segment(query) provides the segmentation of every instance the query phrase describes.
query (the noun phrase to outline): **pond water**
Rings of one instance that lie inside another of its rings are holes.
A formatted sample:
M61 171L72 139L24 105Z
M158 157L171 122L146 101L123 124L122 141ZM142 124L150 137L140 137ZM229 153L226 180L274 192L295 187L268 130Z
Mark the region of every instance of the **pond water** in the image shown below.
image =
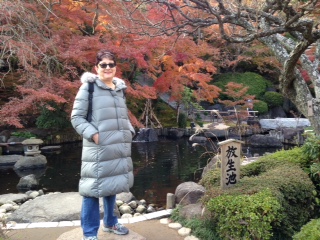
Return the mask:
M188 181L198 181L202 169L206 164L209 158L201 156L206 150L202 147L193 148L187 137L176 140L171 140L164 138L159 138L158 142L134 142L132 145L132 156L134 167L135 182L131 191L137 199L144 199L149 203L153 203L159 206L165 206L167 193L174 193L176 188L180 183ZM78 190L78 182L80 177L81 153L81 148L82 144L80 142L69 144L63 144L59 154L44 154L47 158L47 168L38 170L32 173L37 175L39 179L39 189L43 189L45 193L58 191L61 192L73 192ZM26 173L19 173L10 168L5 169L0 169L0 194L13 193L19 193L16 187L22 174L27 175ZM266 151L273 152L278 149L250 149L251 154L266 152Z

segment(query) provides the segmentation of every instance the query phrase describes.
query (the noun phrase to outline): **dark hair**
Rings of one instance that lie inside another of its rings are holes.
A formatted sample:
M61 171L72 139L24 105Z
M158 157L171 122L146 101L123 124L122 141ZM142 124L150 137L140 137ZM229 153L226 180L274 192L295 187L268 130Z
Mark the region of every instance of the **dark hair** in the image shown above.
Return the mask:
M97 53L96 58L96 64L95 64L96 66L101 62L103 58L106 58L110 60L113 60L116 65L116 58L115 54L107 50L101 50Z

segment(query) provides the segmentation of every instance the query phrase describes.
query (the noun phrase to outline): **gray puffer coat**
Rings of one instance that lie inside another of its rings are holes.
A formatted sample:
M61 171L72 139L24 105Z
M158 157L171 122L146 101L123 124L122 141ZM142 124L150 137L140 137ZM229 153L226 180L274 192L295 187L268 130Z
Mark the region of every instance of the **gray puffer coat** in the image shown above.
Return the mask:
M133 166L131 156L131 147L132 137L134 130L128 118L128 114L123 91L126 87L124 81L118 78L114 78L115 91L108 87L101 81L97 75L90 73L84 73L81 78L82 85L79 90L76 96L71 116L71 122L76 131L83 137L82 159L81 170L81 178L79 184L79 191L82 196L93 197L101 197L113 195L123 192L128 192L133 185L134 180L133 173ZM94 82L94 88L92 104L92 122L86 120L88 109L88 90L89 86L88 82ZM99 143L95 144L92 139L93 135L99 132Z

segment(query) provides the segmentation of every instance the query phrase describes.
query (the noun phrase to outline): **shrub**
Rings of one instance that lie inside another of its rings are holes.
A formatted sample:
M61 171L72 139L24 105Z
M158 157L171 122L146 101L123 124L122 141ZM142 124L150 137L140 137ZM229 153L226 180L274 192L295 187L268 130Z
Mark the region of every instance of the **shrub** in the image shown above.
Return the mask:
M304 155L306 160L306 164L305 168L309 174L310 177L316 187L317 191L317 195L316 202L318 203L317 208L315 212L317 213L316 217L319 217L320 213L320 199L319 201L320 195L320 143L320 137L318 136L313 135L309 135L304 144L301 148L302 149L303 157Z
M236 197L244 195L252 195L263 192L267 189L271 189L272 197L276 198L281 207L277 213L272 213L280 217L271 222L272 230L270 230L270 237L272 233L280 239L290 239L296 231L310 219L315 203L315 198L314 194L315 188L307 174L300 168L304 163L303 157L299 157L295 159L301 149L296 149L291 150L286 157L283 150L276 153L263 157L255 162L241 167L240 172L241 181L232 188L222 191L219 186L220 178L220 170L213 170L208 172L201 182L207 190L206 194L202 199L204 203L209 202L213 199L224 195ZM239 222L238 225L231 225L236 229L244 229ZM222 208L228 208L228 204L226 203ZM224 215L219 215L218 218L224 218ZM258 219L255 212L251 213ZM266 223L264 230L268 229ZM243 206L239 203L239 209ZM289 155L293 152L293 156ZM251 233L251 230L246 230Z
M202 178L199 183L200 184L204 186L205 188L210 189L212 187L218 187L220 186L221 174L221 170L220 168L216 168L207 172Z
M268 104L268 106L272 108L272 107L276 107L284 105L283 104L284 100L283 96L279 93L275 92L266 92L263 97L264 101Z
M247 73L227 73L216 76L213 83L215 85L222 89L223 91L227 90L225 88L229 82L233 82L237 83L242 84L245 86L243 87L248 87L248 91L247 94L256 96L256 99L260 99L264 94L266 91L268 85L269 85L268 81L258 74L250 72L245 72ZM228 96L221 94L220 98L223 99L228 99Z
M179 212L180 212L181 206L178 206L178 207L174 209L171 215L170 219L174 221L174 222L178 222L184 226L189 228L192 230L192 234L200 239L220 240L221 239L218 234L214 231L214 224L211 219L207 218L200 218L202 219L195 218L191 219L187 219L181 216Z
M193 236L194 234L198 239L219 240L221 239L218 234L218 233L215 232L213 227L214 225L212 221L208 219L192 219L188 221L187 221L184 226L188 228L192 229Z
M305 141L303 146L302 147L302 151L305 156L306 157L311 161L313 161L320 162L320 137L318 136L313 135L309 135L307 139Z
M196 121L197 124L201 127L205 126L203 125L205 124L201 121Z
M253 108L254 111L258 111L258 114L263 114L268 112L269 111L268 104L265 102L260 100L256 102L255 101Z
M216 229L217 231L223 239L269 239L272 235L272 228L271 223L281 218L280 213L281 206L275 197L274 197L269 189L265 189L258 193L250 195L240 195L236 196L228 195L219 196L210 200L207 205L208 209L214 213L214 220L216 223Z
M178 120L178 127L181 128L186 128L187 126L187 118L185 114L183 113L179 113Z
M46 106L41 107L41 115L37 118L36 122L36 126L39 128L48 129L64 129L72 127L70 121L69 117L66 112L59 108L59 106L55 103L49 103L49 108Z
M319 240L320 238L320 219L314 219L312 220L301 228L300 232L299 232L293 236L293 240Z
M289 150L280 150L270 154L260 157L259 160L252 163L241 168L241 177L248 176L248 177L252 176L256 176L262 173L274 168L288 163L288 162L298 164L302 169L306 169L309 165L308 160L304 157L302 149L299 147L295 147Z
M261 175L261 182L259 183L265 182L269 183L272 187L282 207L282 211L283 217L281 221L281 225L275 224L274 226L274 232L281 236L283 236L282 239L290 238L297 231L312 217L312 209L314 208L315 198L314 194L315 188L309 177L300 167L295 164L287 164L276 168Z
M309 163L308 159L307 159L303 153L303 149L300 147L295 147L288 150L280 150L268 155L263 156L261 159L262 160L267 161L271 161L275 162L278 161L294 163L298 164L299 166L303 168L307 166Z
M172 108L166 103L160 99L159 99L152 104L154 104L155 114L157 118L160 122L162 126L162 127L166 128L167 127L177 127L177 123L176 118L177 120L177 115L176 110L175 110Z
M23 138L27 138L38 137L34 134L29 132L20 131L22 132L12 132L11 135L14 136Z

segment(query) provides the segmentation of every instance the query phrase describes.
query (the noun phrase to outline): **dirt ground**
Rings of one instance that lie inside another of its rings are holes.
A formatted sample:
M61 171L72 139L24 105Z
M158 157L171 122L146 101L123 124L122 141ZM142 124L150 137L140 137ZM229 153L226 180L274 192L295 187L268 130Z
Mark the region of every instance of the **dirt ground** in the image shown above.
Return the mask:
M127 240L144 240L142 239L151 240L182 240L185 238L178 234L178 230L169 228L168 225L160 223L160 220L156 219L130 224L125 224L126 228L127 226L131 232L127 235L123 236L119 236L114 234L105 233L100 230L99 233L99 239L118 240L116 239ZM11 230L7 232L8 240L65 240L81 240L82 236L82 232L81 227L58 227L56 228L40 228L15 230Z

